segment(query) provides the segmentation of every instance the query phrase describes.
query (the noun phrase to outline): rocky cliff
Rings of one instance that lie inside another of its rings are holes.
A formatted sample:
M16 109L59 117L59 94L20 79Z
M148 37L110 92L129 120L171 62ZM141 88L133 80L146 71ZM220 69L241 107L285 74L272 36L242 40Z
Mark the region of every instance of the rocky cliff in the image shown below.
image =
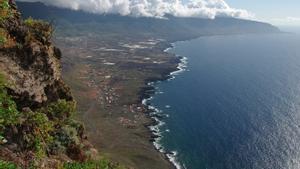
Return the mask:
M14 95L14 100L17 101L19 108L28 107L35 109L59 99L64 99L71 102L73 99L68 87L63 82L61 79L61 73L60 60L61 54L60 50L55 47L51 44L52 27L48 23L31 19L29 19L24 22L20 19L18 12L12 11L11 16L3 21L1 24L1 29L6 33L6 44L1 48L0 55L1 55L0 62L0 66L2 71L13 85L9 87L10 94Z
M73 119L76 103L73 99L69 87L61 80L61 66L60 62L61 54L60 50L52 45L51 40L53 29L50 24L39 20L34 20L30 18L26 20L22 20L16 6L12 1L4 0L0 0L0 167L10 168L70 168L71 162L82 162L93 159L97 153L88 142L84 134L84 129L82 125Z

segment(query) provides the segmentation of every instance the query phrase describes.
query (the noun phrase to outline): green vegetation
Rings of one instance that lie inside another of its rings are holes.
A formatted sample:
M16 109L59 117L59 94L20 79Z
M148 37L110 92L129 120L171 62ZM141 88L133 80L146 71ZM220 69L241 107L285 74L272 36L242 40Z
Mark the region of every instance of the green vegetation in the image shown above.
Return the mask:
M39 159L44 157L47 153L48 145L52 142L53 138L50 133L54 131L54 127L52 121L49 121L48 117L44 114L40 112L34 112L30 111L25 113L24 112L23 119L27 119L20 125L26 126L31 128L31 131L25 135L24 136L24 141L26 144L28 149L32 149L35 153L37 159L38 158Z
M44 168L40 166L55 166L61 169L124 169L108 160L103 159L96 161L91 161L91 159L95 159L97 155L97 151L89 144L84 133L84 126L80 123L73 119L76 112L76 101L58 100L51 103L40 103L35 104L33 100L29 100L27 105L26 99L20 98L19 94L12 91L16 85L12 88L7 79L0 71L0 146L8 155L0 155L0 169L19 169L19 167L30 168ZM51 38L53 31L52 26L48 23L41 20L37 20L29 18L22 23L19 19L17 25L9 23L16 18L9 18L14 13L18 14L17 10L11 10L8 0L0 0L0 46L9 49L15 49L14 47L21 49L25 46L30 48L32 44L47 47L51 45ZM17 36L9 31L8 27L22 25L22 40ZM14 76L14 74L6 74L4 75ZM63 163L66 161L74 161L69 163ZM11 162L12 156L14 163Z
M118 165L112 164L109 160L103 159L102 160L96 161L91 161L83 163L65 163L63 167L63 169L126 169L123 167Z
M75 111L76 111L76 103L72 101L70 102L65 101L67 100L59 100L55 103L53 103L49 105L46 109L42 109L42 111L48 115L52 120L56 121L61 122L65 120L67 119L65 118L71 117L73 116Z
M10 6L8 0L0 0L0 23L4 21L6 19L12 15Z
M8 0L2 0L1 5L0 3L0 8L3 9L9 9L10 7Z
M60 100L56 102L52 103L45 107L35 111L27 110L19 111L16 104L8 94L6 89L7 83L4 76L0 73L0 144L4 144L7 142L22 142L23 147L21 148L34 152L36 160L46 157L48 155L53 155L61 153L66 154L68 149L72 148L80 151L80 154L84 154L81 143L84 128L83 125L72 119L72 117L75 113L76 107L76 103L72 101ZM12 128L17 128L18 132L12 132ZM13 140L13 138L18 138L18 140ZM98 164L103 166L103 162ZM84 156L80 158L86 158L86 156ZM83 160L85 159L78 159Z
M26 133L23 137L25 143L27 143L27 148L32 147L35 151L38 157L42 157L46 153L42 150L44 150L46 145L50 142L51 138L50 133L53 129L52 125L45 114L38 112L31 112L22 113L17 110L17 105L7 93L6 87L7 83L3 75L0 73L0 135L3 141L8 133L7 133L12 127L17 126L22 126L31 127L30 133Z
M71 119L71 115L75 113L76 107L74 102L70 101L70 102L63 100L58 100L57 102L53 103L46 107L41 109L34 112L31 111L24 113L22 119L27 119L21 125L26 126L31 128L30 132L26 134L24 140L28 148L34 150L37 158L39 159L44 157L48 154L54 154L65 153L69 146L74 145L80 145L80 137L83 130L83 126L79 123Z
M5 44L6 40L6 38L0 34L0 45L1 45Z
M6 35L6 31L2 28L0 28L0 46L4 45L5 44L7 40Z
M5 86L7 85L4 75L0 74L0 135L2 139L4 139L3 134L4 131L7 126L11 126L16 125L19 123L20 119L20 113L17 109L17 107L15 103L12 99L7 93Z
M37 20L30 17L24 21L25 25L31 30L29 34L27 35L26 40L28 42L33 41L31 40L36 39L38 40L44 44L49 42L51 38L53 33L53 29L50 23L46 22L42 20Z
M30 17L28 18L24 21L25 25L30 26L28 27L33 27L39 24L42 24L47 23L41 20L38 20L34 19L31 17Z
M12 163L8 162L7 162L0 160L0 169L19 169L21 168L17 167L18 166Z
M71 101L62 100L58 100L57 102L51 104L45 108L44 108L38 111L43 114L48 116L45 117L49 118L48 122L43 122L46 123L50 123L47 128L48 132L53 133L47 143L50 153L57 154L62 153L66 153L67 149L71 146L80 147L81 143L80 139L82 138L84 128L83 125L76 121L71 118L75 114L76 106L75 102ZM55 130L53 130L53 126L55 126Z

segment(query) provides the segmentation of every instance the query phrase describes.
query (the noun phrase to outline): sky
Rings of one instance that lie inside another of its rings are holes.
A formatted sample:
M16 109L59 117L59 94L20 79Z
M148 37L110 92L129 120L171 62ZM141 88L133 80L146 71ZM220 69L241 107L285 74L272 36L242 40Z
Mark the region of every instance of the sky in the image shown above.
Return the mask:
M277 26L300 26L300 0L18 0L21 1L31 1L29 2L39 1L51 5L78 10L83 10L89 12L101 14L114 13L124 15L130 15L138 17L142 16L147 17L156 17L161 18L167 14L170 14L179 17L191 17L208 18L213 19L218 16L239 18L256 20L261 21L268 22Z
M300 0L226 0L230 7L231 6L235 8L239 8L244 9L250 12L255 14L256 19L268 22L278 26L299 26L300 28Z

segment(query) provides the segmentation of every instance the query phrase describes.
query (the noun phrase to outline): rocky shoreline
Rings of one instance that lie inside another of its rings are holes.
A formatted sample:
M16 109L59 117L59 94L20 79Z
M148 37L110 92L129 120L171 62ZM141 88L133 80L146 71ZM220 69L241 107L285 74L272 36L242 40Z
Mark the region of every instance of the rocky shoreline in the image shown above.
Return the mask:
M154 85L155 83L160 82L161 82L172 79L174 76L171 74L174 72L181 71L180 65L183 61L183 57L181 56L177 56L174 54L172 54L174 58L177 61L173 64L176 65L176 68L171 67L168 71L162 72L162 77L160 78L150 78L145 81L146 87L143 87L139 93L140 97L140 99L139 103L141 103L146 107L144 112L150 120L152 121L148 124L144 126L149 129L150 138L152 139L148 140L152 143L157 152L163 154L166 160L168 160L173 167L173 169L177 169L181 166L178 166L175 161L171 159L172 157L170 156L175 156L174 152L168 152L162 151L160 147L159 149L156 145L156 141L162 137L159 133L159 131L154 130L150 129L154 127L159 127L160 124L162 119L165 118L164 116L157 114L157 110L151 106L150 107L150 103L148 103L155 94L156 93L156 89ZM173 47L172 43L169 43L168 47L162 50L161 52L167 53L167 50Z
M152 167L154 169L162 169L175 168L168 157L168 153L161 153L153 144L158 137L149 127L154 126L158 123L152 118L162 118L153 114L153 110L142 104L144 99L148 99L155 94L155 87L148 85L155 82L168 80L172 77L171 73L177 71L182 58L166 52L165 49L172 47L171 43L164 41L143 39L142 41L159 42L154 45L140 48L130 48L127 55L127 50L121 49L117 46L111 46L110 52L102 51L109 54L107 58L103 58L102 52L92 53L90 49L85 49L83 52L78 49L79 57L74 54L74 48L68 46L68 41L60 41L66 39L60 37L56 44L61 47L65 57L63 63L69 66L65 68L64 76L73 91L75 97L78 101L78 106L82 112L80 118L85 124L89 134L88 135L91 141L101 153L107 154L112 160L136 169ZM102 65L103 61L116 64L113 65ZM84 57L82 53L89 53L88 57ZM115 151L125 153L123 156ZM102 44L96 44L100 46L92 48L100 48ZM121 142L115 140L116 136ZM125 59L122 54L130 59ZM128 39L126 43L132 43ZM111 99L105 102L105 98ZM133 44L130 46L138 46Z

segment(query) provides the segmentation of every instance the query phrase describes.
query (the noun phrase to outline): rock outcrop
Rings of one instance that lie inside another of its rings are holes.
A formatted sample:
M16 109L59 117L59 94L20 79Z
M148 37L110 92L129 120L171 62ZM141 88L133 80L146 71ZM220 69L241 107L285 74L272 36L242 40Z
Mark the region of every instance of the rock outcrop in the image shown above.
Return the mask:
M71 94L69 87L65 84L61 78L61 63L60 65L61 54L60 50L52 45L51 40L53 29L49 23L39 20L34 20L30 18L26 20L22 20L14 2L6 0L0 0L0 166L9 166L8 162L23 168L47 168L51 169L60 168L67 162L82 162L93 159L97 155L97 151L90 145L86 138L83 125L72 119L75 111L76 113L76 103Z
M0 69L6 76L13 85L9 86L9 91L17 103L19 108L28 107L32 109L39 108L47 104L55 101L59 99L65 99L69 101L73 100L69 89L61 79L61 69L60 62L61 54L60 50L53 46L51 42L52 29L50 24L40 21L35 21L33 20L25 22L20 18L20 14L16 9L15 4L11 4L13 10L8 18L2 21L1 28L6 31L6 38L9 44L0 48Z

